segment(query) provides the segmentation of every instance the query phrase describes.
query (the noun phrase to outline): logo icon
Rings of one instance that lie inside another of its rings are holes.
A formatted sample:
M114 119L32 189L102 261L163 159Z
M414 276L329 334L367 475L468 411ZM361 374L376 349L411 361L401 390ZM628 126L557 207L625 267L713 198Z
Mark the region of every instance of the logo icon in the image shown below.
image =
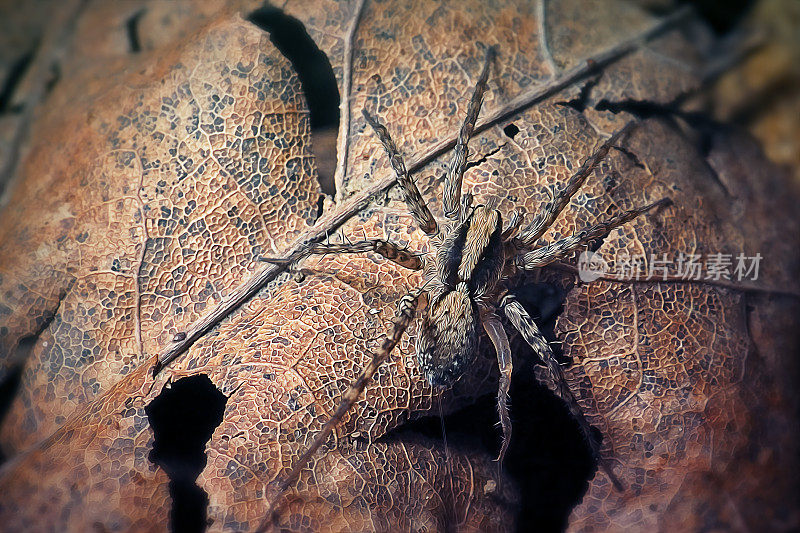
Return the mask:
M578 275L582 282L592 282L604 276L608 270L608 264L599 256L600 255L590 251L585 251L580 254L578 261Z

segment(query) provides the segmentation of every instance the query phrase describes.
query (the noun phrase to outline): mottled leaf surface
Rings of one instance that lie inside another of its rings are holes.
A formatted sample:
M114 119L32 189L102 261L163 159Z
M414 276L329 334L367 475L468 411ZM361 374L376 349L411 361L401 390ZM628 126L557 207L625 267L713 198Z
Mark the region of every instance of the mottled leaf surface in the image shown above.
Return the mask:
M680 118L667 105L684 93L699 89L707 58L701 27L690 19L646 40L638 39L661 20L625 3L562 2L366 3L352 41L347 41L357 2L287 2L284 13L297 18L329 59L341 90L351 75L345 172L336 175L337 198L320 201L308 108L297 73L264 32L241 17L257 6L190 2L90 3L80 12L64 75L38 112L16 185L0 220L0 353L3 373L24 364L21 386L0 429L3 451L13 456L0 471L3 521L16 529L164 530L171 505L165 472L148 460L153 438L144 409L170 381L202 372L228 397L224 417L207 446L207 464L196 483L207 493L209 530L253 530L264 517L271 482L281 478L337 406L340 396L365 365L393 318L397 300L421 278L373 255L306 260L304 276L281 274L201 337L153 380L152 359L264 267L261 257L283 255L336 211L391 172L381 148L360 116L363 107L380 117L410 161L422 165L415 178L435 213L448 157L440 143L456 135L487 46L499 46L482 117L505 112L475 137L465 183L479 202L494 202L507 218L514 206L533 214L603 140L633 118L645 119L590 178L544 239L554 239L638 205L669 196L675 203L611 233L597 250L613 271L625 255L762 254L758 281L682 280L670 269L668 281L603 279L583 285L568 263L544 275L567 293L553 331L571 365L568 376L591 421L601 432L626 491L614 492L604 473L597 473L568 520L574 530L658 529L670 521L681 529L795 526L794 445L790 318L797 313L797 222L775 216L794 207L784 183L748 140L714 125ZM454 438L448 452L437 437L400 431L408 421L464 408L497 389L492 351L479 353L472 372L448 391L430 389L415 366L415 324L362 398L281 502L279 525L292 530L510 530L521 507L537 505L509 479L498 480L490 445ZM333 239L389 238L419 252L431 246L391 191L329 230ZM140 52L129 54L121 32L136 14ZM511 401L518 428L538 406ZM627 51L595 72L589 67L610 50ZM16 347L31 335L36 339L27 356ZM353 47L352 72L343 71L348 48ZM519 95L542 94L519 107ZM520 351L515 366L532 368Z

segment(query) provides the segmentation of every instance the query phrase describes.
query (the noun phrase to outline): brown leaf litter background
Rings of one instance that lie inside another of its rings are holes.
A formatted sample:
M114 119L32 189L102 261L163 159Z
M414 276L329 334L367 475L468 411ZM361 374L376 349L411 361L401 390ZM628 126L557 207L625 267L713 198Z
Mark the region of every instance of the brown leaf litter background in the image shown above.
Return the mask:
M309 259L304 277L278 272L259 258L285 254L305 238L389 238L419 252L428 245L392 192L363 196L391 177L385 155L359 115L366 107L387 124L436 214L442 175L486 46L499 46L465 182L480 202L495 201L506 217L516 205L532 214L604 138L635 117L643 122L598 169L546 237L553 239L637 205L669 196L674 205L613 232L596 251L612 265L625 254L762 254L762 272L755 282L661 280L580 282L569 264L518 281L521 287L543 281L565 295L553 324L575 392L603 439L626 491L615 492L603 472L595 472L562 404L531 379L542 372L521 345L515 353L514 442L503 480L496 479L491 394L497 389L491 350L482 350L473 372L448 391L433 390L420 378L413 352L415 327L283 503L278 525L293 530L505 530L521 528L586 530L787 530L798 526L797 448L798 184L780 164L798 164L781 144L797 132L797 122L783 119L800 100L794 97L791 31L768 31L769 42L712 85L706 85L727 50L695 12L669 18L670 2L372 2L335 2L289 1L282 13L298 20L330 62L349 121L349 135L340 139L334 198L323 196L316 168L334 168L313 125L299 74L265 31L245 19L260 4L245 1L224 6L212 1L42 2L8 5L1 70L15 91L0 95L0 142L5 186L0 225L0 380L19 381L1 425L0 521L7 530L165 530L172 505L168 475L148 457L155 441L145 409L168 385L188 376L205 375L226 398L222 421L211 434L197 486L208 495L208 530L252 530L264 517L268 484L285 474L366 362L393 318L396 301L420 278L372 255ZM198 339L179 340L258 273L270 282ZM763 1L745 23L757 29L780 27L791 2ZM153 380L149 372L154 356L182 343L190 346ZM437 434L440 401L453 432L447 451ZM748 126L762 146L741 130L715 121L708 114Z

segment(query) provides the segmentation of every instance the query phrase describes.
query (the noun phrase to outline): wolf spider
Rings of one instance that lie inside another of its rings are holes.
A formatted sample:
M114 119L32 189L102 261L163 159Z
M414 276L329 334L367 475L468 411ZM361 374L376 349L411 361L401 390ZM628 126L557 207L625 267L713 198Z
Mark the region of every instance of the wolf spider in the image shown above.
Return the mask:
M300 471L356 401L378 368L388 357L413 319L419 303L426 301L416 345L418 363L428 382L435 387L448 387L467 371L477 347L481 326L495 347L500 373L497 404L503 437L498 459L501 464L510 442L511 424L507 402L512 371L512 356L508 338L498 315L499 308L545 364L599 464L619 489L620 483L600 455L599 447L551 349L535 322L504 283L519 270L535 270L567 257L575 251L644 213L669 201L665 199L620 214L608 220L541 247L535 245L609 150L630 127L625 127L609 138L587 159L566 184L525 227L523 214L516 210L505 228L499 210L486 205L473 205L472 194L460 194L470 140L478 115L495 51L490 48L470 101L466 117L460 131L444 186L443 201L445 220L435 220L405 166L403 159L385 126L364 109L363 116L374 131L388 156L403 197L416 223L431 239L435 252L426 256L412 255L391 241L373 240L341 244L316 243L309 246L300 257L315 254L374 252L406 268L424 271L425 284L400 299L398 315L381 347L361 374L345 393L340 405L280 485L273 502L294 482ZM285 260L273 259L275 263L290 264L299 258Z

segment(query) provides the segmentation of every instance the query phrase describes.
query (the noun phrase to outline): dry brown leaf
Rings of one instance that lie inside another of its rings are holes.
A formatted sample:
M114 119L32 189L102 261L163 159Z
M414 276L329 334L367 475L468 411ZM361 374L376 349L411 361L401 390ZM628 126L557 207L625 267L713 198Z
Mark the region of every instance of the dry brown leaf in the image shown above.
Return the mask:
M568 373L589 417L603 433L627 490L615 493L604 474L597 473L569 520L574 530L744 528L797 526L793 415L790 320L797 312L797 222L792 218L776 226L774 212L790 212L794 203L783 182L748 141L705 123L677 118L666 105L687 91L699 89L704 67L702 28L684 16L668 24L627 4L582 2L485 4L479 1L453 4L367 3L354 34L351 80L344 69L357 2L288 2L284 10L301 21L330 61L340 87L351 85L346 166L336 176L337 202L326 201L321 218L309 115L298 75L264 32L239 17L236 6L220 8L213 2L90 4L78 18L77 33L66 74L39 113L17 185L0 221L0 350L5 372L18 363L19 341L35 334L19 390L0 434L4 451L16 454L0 472L2 522L12 529L164 530L171 505L167 475L148 458L154 442L145 410L170 382L202 374L227 397L222 420L207 443L207 463L196 483L207 495L210 530L252 530L265 516L268 484L284 474L331 412L390 324L397 300L420 279L375 257L325 257L304 264L315 271L300 280L258 260L287 253L305 239L339 229L349 239L388 238L422 251L428 243L393 196L368 202L366 192L386 190L390 177L387 161L357 111L366 107L387 124L434 209L447 156L487 44L500 51L465 181L479 201L495 201L506 216L515 205L533 213L606 136L637 115L649 118L604 162L546 237L553 239L624 209L669 196L676 205L613 232L597 250L613 269L624 254L762 254L761 274L757 282L654 280L578 282L570 266L548 270L543 279L567 292L554 332L574 364ZM480 354L471 373L449 391L431 390L415 367L413 326L391 360L284 501L278 518L284 528L320 530L470 529L557 528L583 493L584 478L568 489L558 488L560 466L546 448L549 426L536 425L550 395L530 392L531 363L519 349L514 412L517 435L503 482L498 486L492 461L492 416L470 416L471 406L496 390L491 350ZM448 460L441 442L407 421L438 414L438 399L447 413L462 409L477 436L455 431ZM254 275L270 282L205 333L192 326L222 307ZM141 54L124 55L117 31L140 10ZM149 372L154 356L187 347L154 381ZM545 496L550 488L568 499L553 505Z

